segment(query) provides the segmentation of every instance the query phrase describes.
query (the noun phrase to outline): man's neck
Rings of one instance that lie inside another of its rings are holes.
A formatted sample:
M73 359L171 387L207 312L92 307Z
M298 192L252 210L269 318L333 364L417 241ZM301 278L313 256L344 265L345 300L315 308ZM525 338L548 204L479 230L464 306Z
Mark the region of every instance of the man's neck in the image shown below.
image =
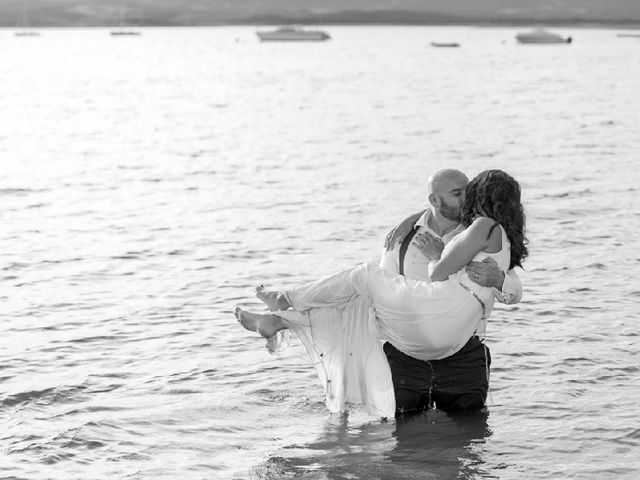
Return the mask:
M427 222L430 228L441 237L449 233L455 229L459 226L459 222L453 221L446 218L439 213L435 208L431 207L431 215L428 217Z

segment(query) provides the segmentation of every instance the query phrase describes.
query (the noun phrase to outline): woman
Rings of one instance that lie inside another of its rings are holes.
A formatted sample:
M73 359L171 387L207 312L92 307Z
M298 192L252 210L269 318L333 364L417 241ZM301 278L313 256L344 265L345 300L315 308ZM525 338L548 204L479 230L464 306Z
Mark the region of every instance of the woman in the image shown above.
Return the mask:
M480 261L490 255L503 271L519 266L527 255L524 227L525 220L518 182L501 170L488 170L475 177L467 186L462 211L462 222L466 229L446 246L441 255L429 265L431 283L413 280L386 272L376 265L363 264L291 290L280 292L270 292L260 288L256 294L275 313L266 315L251 313L236 307L236 316L243 326L268 338L287 328L298 334L306 348L326 389L326 401L330 411L341 411L346 403L362 403L373 413L389 417L396 409L388 363L382 350L380 340L388 341L407 355L423 360L435 360L453 355L473 335L493 300L492 290L470 281L464 268L472 260Z

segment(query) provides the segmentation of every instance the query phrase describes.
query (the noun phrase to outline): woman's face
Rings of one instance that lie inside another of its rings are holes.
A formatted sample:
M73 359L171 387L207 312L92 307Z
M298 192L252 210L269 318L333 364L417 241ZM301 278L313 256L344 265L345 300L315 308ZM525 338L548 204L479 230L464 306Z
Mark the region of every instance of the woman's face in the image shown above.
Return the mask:
M483 197L483 184L476 179L474 179L469 185L466 190L465 197L469 200L461 206L461 210L471 215L471 218L475 218L479 216L488 216L482 205L478 201L478 197Z

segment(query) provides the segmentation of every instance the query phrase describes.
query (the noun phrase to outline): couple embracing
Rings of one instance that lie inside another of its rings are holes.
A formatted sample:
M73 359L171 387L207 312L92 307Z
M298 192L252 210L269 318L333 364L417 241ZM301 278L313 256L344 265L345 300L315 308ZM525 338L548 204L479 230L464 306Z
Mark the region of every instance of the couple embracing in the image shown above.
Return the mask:
M375 415L389 418L417 413L434 406L445 411L478 410L484 406L488 390L490 358L489 351L483 342L486 324L495 300L505 303L516 303L521 299L522 287L513 269L521 265L528 253L524 234L525 220L519 184L502 170L487 170L469 181L461 171L441 169L428 179L429 209L408 218L387 237L387 243L379 265L365 263L298 287L281 291L258 289L257 295L272 312L268 314L253 313L236 307L236 318L246 328L269 338L288 328L300 338L325 389L325 402L331 412L344 411L348 404L361 404Z

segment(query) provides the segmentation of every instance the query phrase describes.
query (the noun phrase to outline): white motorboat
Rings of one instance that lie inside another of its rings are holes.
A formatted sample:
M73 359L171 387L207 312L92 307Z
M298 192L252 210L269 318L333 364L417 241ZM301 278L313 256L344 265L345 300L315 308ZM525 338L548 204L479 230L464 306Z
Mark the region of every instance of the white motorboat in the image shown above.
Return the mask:
M516 34L517 41L524 44L569 44L573 41L571 37L563 37L558 34L549 32L541 27L530 32Z
M259 31L257 34L261 41L322 41L330 39L330 36L326 33L322 31L310 30L306 30L296 27L281 27L273 31Z

